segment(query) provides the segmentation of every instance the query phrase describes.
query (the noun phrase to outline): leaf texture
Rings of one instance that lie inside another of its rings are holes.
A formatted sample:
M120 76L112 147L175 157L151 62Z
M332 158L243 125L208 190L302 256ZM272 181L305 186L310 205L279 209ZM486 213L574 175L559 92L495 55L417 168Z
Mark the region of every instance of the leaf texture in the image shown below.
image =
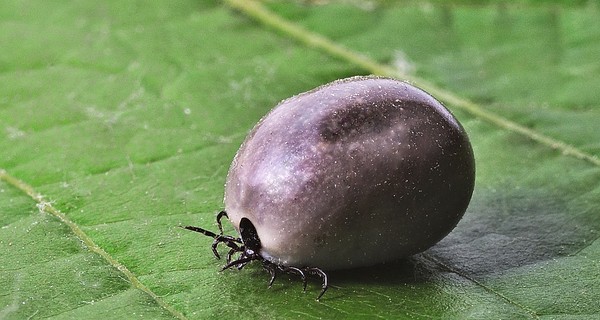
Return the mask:
M600 14L597 1L577 2L523 1L513 5L502 1L468 2L333 1L322 4L308 2L200 1L161 2L119 1L58 3L8 0L0 3L0 288L0 319L145 318L205 319L210 318L284 319L295 318L353 319L466 319L586 319L600 317L600 159L600 91ZM476 193L464 218L450 235L428 251L398 262L377 267L331 273L331 287L320 303L314 300L321 284L311 280L305 294L297 278L282 276L267 290L268 275L258 265L222 273L210 250L210 239L179 229L180 224L214 228L214 214L222 209L223 184L233 156L249 129L280 100L330 81L357 74L380 74L406 79L424 88L446 103L469 133L477 159Z

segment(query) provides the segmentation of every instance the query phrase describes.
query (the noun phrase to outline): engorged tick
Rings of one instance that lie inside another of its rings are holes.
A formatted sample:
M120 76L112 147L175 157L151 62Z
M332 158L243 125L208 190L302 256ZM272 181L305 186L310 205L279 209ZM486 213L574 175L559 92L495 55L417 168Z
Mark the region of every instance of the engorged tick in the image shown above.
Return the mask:
M407 83L388 78L368 76L339 80L285 100L276 107L254 127L236 154L228 174L225 190L225 210L216 215L220 234L189 225L183 228L213 237L212 251L219 258L217 247L221 242L229 248L225 269L233 267L241 269L253 260L260 261L271 276L270 286L278 272L293 273L300 276L306 289L307 274L321 277L322 289L316 300L321 298L329 286L325 271L368 266L394 260L426 250L447 235L456 225L466 210L474 188L475 166L471 144L462 126L442 104L425 92ZM239 237L223 235L221 217L227 217L239 233Z

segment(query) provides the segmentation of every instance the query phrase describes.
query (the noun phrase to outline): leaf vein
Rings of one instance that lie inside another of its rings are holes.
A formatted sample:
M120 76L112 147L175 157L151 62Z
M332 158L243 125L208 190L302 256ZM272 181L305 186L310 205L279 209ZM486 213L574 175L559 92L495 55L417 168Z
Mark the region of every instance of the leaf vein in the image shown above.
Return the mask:
M52 202L46 200L44 196L36 191L33 187L15 177L8 174L6 170L0 168L0 179L31 197L37 203L36 205L40 211L54 216L70 228L73 233L86 245L89 250L99 255L111 265L121 272L132 285L150 296L159 305L170 313L176 318L181 319L188 319L183 314L168 304L160 297L140 281L137 276L121 263L94 242L78 225L59 210L53 206Z
M376 75L392 77L404 79L415 84L439 99L491 124L511 132L517 133L565 155L574 157L600 167L600 158L565 142L543 134L492 112L486 110L476 103L435 85L421 78L406 74L391 66L380 63L360 53L354 51L330 40L322 35L312 32L298 25L283 18L266 8L260 3L254 0L224 0L224 2L232 8L240 11L263 24L280 32L306 45L320 50L333 57L353 64Z
M508 303L517 307L525 311L529 314L535 319L539 319L539 316L536 311L530 308L511 299L505 295L484 284L476 279L472 277L467 274L455 269L432 256L424 253L423 252L422 257L449 271L458 275L464 278L482 288L486 291L492 294L497 296Z

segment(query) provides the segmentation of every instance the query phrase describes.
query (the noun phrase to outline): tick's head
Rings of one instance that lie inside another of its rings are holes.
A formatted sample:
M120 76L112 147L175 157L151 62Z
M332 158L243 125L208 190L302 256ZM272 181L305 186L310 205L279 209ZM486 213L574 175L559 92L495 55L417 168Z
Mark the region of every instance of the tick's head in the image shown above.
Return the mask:
M240 221L239 227L239 231L247 253L253 254L259 254L262 247L260 239L257 233L256 229L253 224L249 219L244 217ZM251 250L253 252L247 252Z

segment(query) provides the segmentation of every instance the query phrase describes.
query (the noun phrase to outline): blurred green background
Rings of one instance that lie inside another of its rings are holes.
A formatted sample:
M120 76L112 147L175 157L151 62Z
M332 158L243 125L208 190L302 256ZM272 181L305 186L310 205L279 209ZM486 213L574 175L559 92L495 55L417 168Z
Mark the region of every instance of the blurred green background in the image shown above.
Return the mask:
M239 1L27 1L5 0L0 3L0 283L0 319L151 318L205 319L210 318L277 319L587 319L600 318L600 129L600 1ZM338 78L377 73L411 81L443 100L465 127L472 140L477 162L477 181L473 200L463 220L446 239L422 254L384 266L330 273L331 287L320 303L314 300L321 283L312 280L304 294L296 277L282 276L267 290L268 274L257 265L238 271L218 272L223 263L212 256L209 239L177 228L186 224L214 228L214 214L222 209L223 185L230 162L249 129L281 100Z

